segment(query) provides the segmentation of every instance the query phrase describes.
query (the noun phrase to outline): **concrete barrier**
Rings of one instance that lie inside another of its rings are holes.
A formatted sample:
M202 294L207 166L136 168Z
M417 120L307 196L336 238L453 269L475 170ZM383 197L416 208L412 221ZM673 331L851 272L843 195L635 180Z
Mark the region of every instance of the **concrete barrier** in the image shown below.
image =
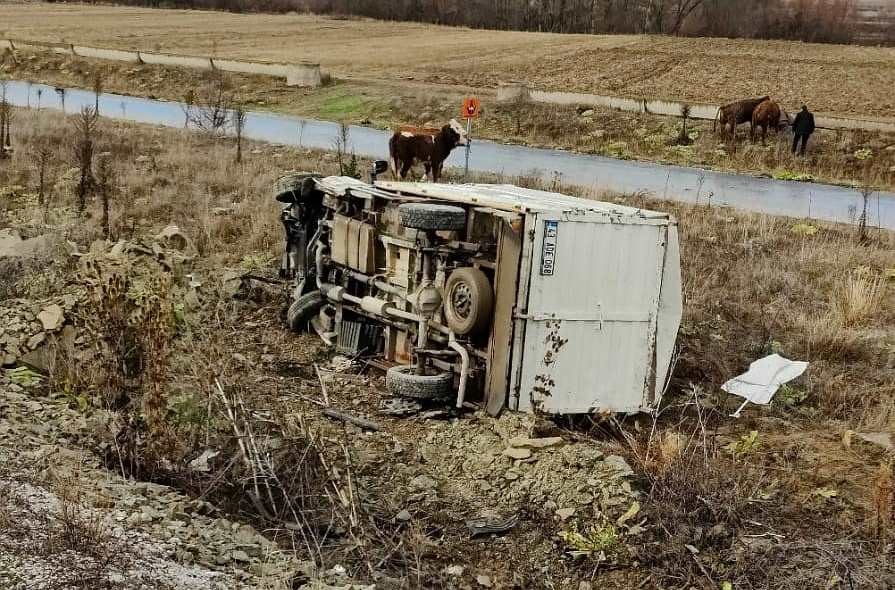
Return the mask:
M42 52L49 52L63 54L71 54L71 45L67 44L53 43L33 41L25 41L13 39L6 40L12 49L19 51Z
M322 78L319 64L291 64L287 66L286 81L287 86L312 87L318 87L322 85Z
M718 105L695 104L673 101L638 99L615 97L581 93L551 92L530 90L531 101L553 104L568 105L594 105L629 112L645 113L680 117L682 107L687 104L691 107L690 117L694 119L713 120L717 116ZM895 121L852 118L816 114L817 127L835 130L863 130L895 133Z
M202 56L189 56L152 52L143 52L54 43L0 39L0 50L39 52L50 52L87 58L136 63L206 70L218 69L224 71L284 78L288 86L319 87L322 83L320 64L304 63L290 64L262 62L252 62L228 59L211 58Z
M256 63L216 58L211 59L213 67L222 71L279 77L287 77L287 66L283 64Z
M141 59L139 53L134 51L127 51L111 49L105 49L74 45L72 48L72 53L77 56L96 59L102 59L135 63L141 63Z
M194 56L184 56L168 54L145 52L138 52L139 59L145 64L192 68L192 69L211 70L213 67L211 58Z
M505 82L500 83L497 92L497 102L528 102L532 100L530 89L526 83L517 81Z

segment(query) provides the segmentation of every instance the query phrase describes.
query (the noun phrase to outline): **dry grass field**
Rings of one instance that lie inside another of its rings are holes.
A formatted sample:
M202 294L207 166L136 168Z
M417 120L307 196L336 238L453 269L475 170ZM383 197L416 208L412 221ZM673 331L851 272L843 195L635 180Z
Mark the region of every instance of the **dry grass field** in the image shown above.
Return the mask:
M746 95L770 94L792 108L805 101L817 112L888 117L895 111L895 49L727 39L684 39L650 36L602 36L488 31L358 19L342 20L308 15L270 15L59 4L7 2L0 5L0 21L4 35L53 42L63 41L113 47L216 55L236 58L290 61L309 60L321 63L332 75L494 88L502 80L523 78L539 88L625 96L669 98L713 103Z
M247 289L235 298L218 287L229 273L274 276L282 236L269 187L278 174L291 169L335 171L333 154L248 143L243 161L236 165L233 142L185 132L101 120L94 140L113 170L110 237L135 244L174 223L195 243L188 281L201 283L192 298L177 296L190 286L175 276L130 285L130 302L172 300L173 332L135 316L130 330L159 339L167 352L148 365L158 378L130 380L125 399L108 397L119 390L117 360L101 352L57 365L28 399L93 423L110 415L109 430L98 428L65 443L79 449L136 437L130 452L114 447L109 465L134 477L167 481L239 518L253 522L304 560L303 542L260 516L246 500L248 476L214 385L216 379L253 409L255 434L277 441L276 466L314 489L354 486L348 509L336 501L332 508L338 531L310 528L321 540L314 554L322 571L339 564L359 580L389 588L478 588L477 576L487 575L494 588L552 588L574 590L585 580L600 588L717 588L727 581L734 588L885 588L895 580L890 548L895 532L891 453L861 436L887 437L895 424L894 234L874 231L861 243L853 227L738 213L727 209L618 197L621 201L673 212L681 227L685 300L680 353L665 409L655 424L646 416L620 418L618 423L558 420L537 427L565 438L565 448L542 451L524 469L546 469L554 453L567 453L570 469L588 453L625 456L634 473L625 482L638 496L640 512L623 526L613 524L630 503L613 506L587 495L573 517L563 520L553 513L566 505L517 493L507 470L514 464L499 454L523 417L507 414L498 420L476 413L451 421L388 417L375 412L383 381L377 373L336 373L328 380L331 405L378 421L383 430L365 434L322 417L317 366L325 367L331 357L314 336L289 334L278 318L285 298L278 287ZM26 235L62 235L84 253L102 247L101 203L93 196L80 216L75 195L75 119L49 112L16 111L12 157L0 162L0 229L11 226ZM719 384L770 351L812 362L806 376L782 389L771 406L750 406L738 421L727 416L739 402L720 393ZM0 273L4 307L27 306L89 283L61 257ZM121 336L98 320L117 311L107 293L95 285L70 322L88 340ZM521 518L506 537L470 539L464 521L489 507ZM223 452L208 474L196 476L186 463L210 446ZM141 423L149 394L160 397L164 429ZM45 203L39 205L37 154L49 150ZM340 477L309 471L318 452L337 465ZM567 470L562 477L545 477L549 498L562 498ZM437 482L437 493L418 489L422 473ZM525 177L496 179L534 186L537 181ZM412 516L406 524L394 516L403 509ZM160 454L170 468L152 467ZM460 575L444 573L449 566L463 567ZM52 421L46 434L60 440ZM582 197L600 196L567 186ZM307 518L320 518L310 505Z

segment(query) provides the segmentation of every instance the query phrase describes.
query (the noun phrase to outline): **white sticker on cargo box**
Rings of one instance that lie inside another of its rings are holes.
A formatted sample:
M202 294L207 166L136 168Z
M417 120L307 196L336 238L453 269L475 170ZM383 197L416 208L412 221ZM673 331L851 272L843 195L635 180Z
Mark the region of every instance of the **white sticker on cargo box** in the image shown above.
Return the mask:
M551 276L554 274L555 266L556 250L558 230L558 221L547 220L545 224L542 248L542 255L540 275Z

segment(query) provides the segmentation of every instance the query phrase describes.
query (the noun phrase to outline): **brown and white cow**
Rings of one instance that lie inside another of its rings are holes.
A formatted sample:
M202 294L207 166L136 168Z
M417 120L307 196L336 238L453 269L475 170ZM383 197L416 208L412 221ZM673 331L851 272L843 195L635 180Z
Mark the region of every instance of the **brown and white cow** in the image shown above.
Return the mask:
M408 172L416 161L422 162L425 168L426 175L435 183L439 180L444 162L455 147L466 144L467 140L465 131L458 121L451 119L449 123L445 125L435 134L408 132L410 131L396 132L389 141L390 163L395 177L406 178Z

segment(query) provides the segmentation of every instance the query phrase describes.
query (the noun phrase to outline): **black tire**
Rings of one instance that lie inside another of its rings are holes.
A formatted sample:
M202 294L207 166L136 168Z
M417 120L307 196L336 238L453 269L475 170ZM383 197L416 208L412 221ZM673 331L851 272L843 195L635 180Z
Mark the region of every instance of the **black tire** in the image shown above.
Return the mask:
M398 206L402 225L408 228L423 230L440 230L459 231L466 228L466 213L464 209L449 205L426 203L405 203Z
M464 267L454 270L448 277L444 291L444 302L443 306L446 321L449 328L458 335L476 335L480 334L489 328L493 312L494 301L493 290L487 277L480 269L473 267Z
M386 385L389 392L393 395L422 400L448 398L453 395L453 373L439 372L433 375L415 375L416 367L401 365L389 368L386 374Z
M288 328L295 332L299 332L320 308L324 302L324 298L318 289L305 294L294 300L287 310L286 320Z
M313 180L322 176L314 173L301 172L297 173L288 174L278 179L275 184L275 197L277 201L285 203L301 202L309 199L312 194L316 189L316 184Z

